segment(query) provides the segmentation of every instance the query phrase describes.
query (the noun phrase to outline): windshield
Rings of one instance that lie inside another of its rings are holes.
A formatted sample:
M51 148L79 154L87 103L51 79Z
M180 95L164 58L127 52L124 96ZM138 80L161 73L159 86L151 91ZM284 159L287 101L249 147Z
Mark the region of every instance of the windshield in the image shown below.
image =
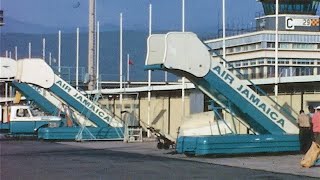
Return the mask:
M43 111L42 113L39 109L30 109L31 115L34 116L39 116L43 115Z

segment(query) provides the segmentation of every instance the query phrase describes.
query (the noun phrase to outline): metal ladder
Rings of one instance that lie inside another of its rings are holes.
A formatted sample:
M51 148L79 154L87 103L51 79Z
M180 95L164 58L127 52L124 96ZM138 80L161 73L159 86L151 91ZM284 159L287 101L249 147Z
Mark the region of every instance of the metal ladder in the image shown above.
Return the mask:
M135 126L129 125L128 121L129 122L136 118L135 117L133 114L134 113L126 112L127 117L126 121L124 141L125 142L131 143L132 142L141 142L143 141L142 134L142 128L143 127L134 125Z
M82 124L80 125L80 129L76 136L75 135L75 140L78 141L92 140L96 140L97 139L90 131L86 126L86 122L88 119L88 118L92 112L90 111L89 110L86 114L86 121ZM101 91L100 91L96 94L95 95L92 101L94 103L96 103L97 102L101 95ZM84 132L89 135L89 138L83 138L83 134Z

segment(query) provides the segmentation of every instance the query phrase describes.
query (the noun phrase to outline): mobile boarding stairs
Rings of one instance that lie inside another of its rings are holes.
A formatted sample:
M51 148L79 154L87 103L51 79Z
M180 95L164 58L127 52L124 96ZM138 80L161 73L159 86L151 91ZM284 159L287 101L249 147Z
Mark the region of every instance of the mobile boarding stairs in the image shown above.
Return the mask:
M199 89L231 114L233 114L240 119L253 130L253 134L238 134L235 132L223 135L210 135L196 136L186 135L180 130L176 144L176 149L178 153L184 153L188 155L227 154L270 152L292 152L299 151L298 128L295 124L295 118L278 104L270 98L269 99L263 98L257 93L260 89L253 85L256 89L252 89L230 71L223 66L220 62L212 59L210 49L199 40L197 36L193 33L171 32L167 34L156 34L149 36L145 70L158 70L167 71L179 76L186 77Z
M116 116L108 109L102 109L95 101L97 100L91 100L54 73L52 69L44 60L35 58L18 60L18 61L8 58L1 57L0 62L0 79L4 81L8 81L25 96L28 100L32 101L48 114L57 114L57 112L61 112L74 122L71 126L69 125L56 128L43 128L38 130L38 138L42 139L59 140L68 140L103 139L120 140L124 138L124 123L120 118Z

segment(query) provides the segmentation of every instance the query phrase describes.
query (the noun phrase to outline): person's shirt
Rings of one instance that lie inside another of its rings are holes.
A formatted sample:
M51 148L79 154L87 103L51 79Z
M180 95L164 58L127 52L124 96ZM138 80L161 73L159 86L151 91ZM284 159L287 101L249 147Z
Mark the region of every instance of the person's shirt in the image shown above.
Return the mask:
M308 115L304 113L300 113L302 114L299 114L297 122L300 128L301 127L310 127L310 119Z
M313 131L314 132L320 133L320 111L316 111L318 112L314 113L313 117L312 117Z
M311 120L312 118L314 114L315 113L310 113L308 115L310 118Z

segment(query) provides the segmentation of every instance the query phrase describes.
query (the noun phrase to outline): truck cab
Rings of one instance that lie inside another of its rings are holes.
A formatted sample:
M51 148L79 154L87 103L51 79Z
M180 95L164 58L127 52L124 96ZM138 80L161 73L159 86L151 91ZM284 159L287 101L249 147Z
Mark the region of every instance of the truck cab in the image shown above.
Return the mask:
M39 128L46 127L56 127L60 126L61 122L61 118L60 117L52 116L35 116L32 112L30 106L24 105L13 105L11 106L0 106L0 117L1 129L6 130L8 130L10 134L33 134L37 132Z

